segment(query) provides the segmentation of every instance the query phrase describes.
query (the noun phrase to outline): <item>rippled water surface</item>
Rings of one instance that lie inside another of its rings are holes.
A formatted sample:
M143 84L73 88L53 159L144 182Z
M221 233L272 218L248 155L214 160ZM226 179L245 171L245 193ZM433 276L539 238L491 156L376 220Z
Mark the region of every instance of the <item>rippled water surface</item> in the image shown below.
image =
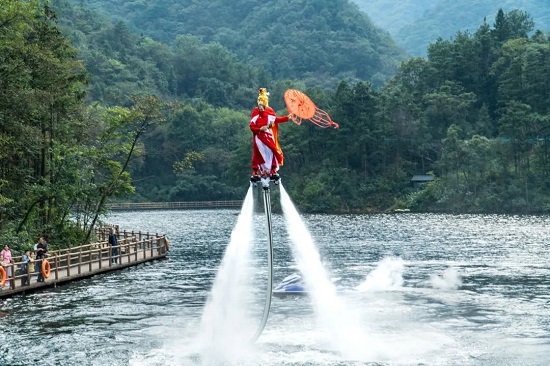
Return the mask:
M372 359L348 359L329 347L331 336L318 327L309 297L274 298L268 324L255 346L239 364L258 365L550 365L550 311L549 218L541 216L424 215L401 214L394 215L302 215L320 253L324 266L331 277L339 277L348 290L339 295L350 311L358 315L365 335L364 346L377 356ZM151 211L114 213L105 220L127 229L163 233L170 237L171 247L168 259L113 272L41 292L0 300L0 365L201 365L201 360L194 347L203 308L238 216L238 210L199 210L195 211ZM283 217L274 213L274 283L297 270ZM258 270L251 293L256 295L259 315L265 300L260 290L265 287L266 244L264 216L261 212L254 216L255 230L254 256ZM334 314L335 322L347 314Z

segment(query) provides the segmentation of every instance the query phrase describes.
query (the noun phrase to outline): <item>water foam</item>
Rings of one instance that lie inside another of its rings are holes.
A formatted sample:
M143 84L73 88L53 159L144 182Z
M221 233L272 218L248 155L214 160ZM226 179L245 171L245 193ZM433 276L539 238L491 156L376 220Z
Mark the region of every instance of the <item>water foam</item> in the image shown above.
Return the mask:
M233 363L240 361L250 353L250 339L255 330L253 322L250 318L247 297L249 282L246 277L244 268L250 259L252 236L253 190L249 188L240 214L231 235L231 239L223 258L202 315L200 327L199 342L201 349L201 363L206 364Z
M451 290L455 290L459 288L462 284L462 280L460 275L456 269L452 267L450 267L445 270L441 276L434 274L430 275L430 280L431 284L434 289Z
M400 289L403 285L403 277L404 263L401 258L396 258L388 257L379 262L376 268L368 274L364 282L357 286L357 290L362 292L369 291L387 291Z
M368 348L368 340L360 326L360 322L357 315L351 311L337 295L336 289L322 264L319 253L309 232L281 183L281 204L289 232L289 236L293 244L293 252L311 299L318 320L327 337L326 342L336 351L346 358L353 359L370 359L374 356Z

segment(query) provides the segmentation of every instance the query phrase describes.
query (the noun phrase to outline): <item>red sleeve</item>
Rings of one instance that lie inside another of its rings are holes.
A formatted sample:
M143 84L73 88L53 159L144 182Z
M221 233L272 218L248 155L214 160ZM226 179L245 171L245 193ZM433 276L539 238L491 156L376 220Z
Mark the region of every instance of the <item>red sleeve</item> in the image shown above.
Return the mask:
M258 126L256 123L250 122L249 126L251 131L254 133L252 134L258 134L260 131L261 126Z
M276 117L275 122L278 123L284 123L289 121L289 120L288 116L278 116L280 117Z

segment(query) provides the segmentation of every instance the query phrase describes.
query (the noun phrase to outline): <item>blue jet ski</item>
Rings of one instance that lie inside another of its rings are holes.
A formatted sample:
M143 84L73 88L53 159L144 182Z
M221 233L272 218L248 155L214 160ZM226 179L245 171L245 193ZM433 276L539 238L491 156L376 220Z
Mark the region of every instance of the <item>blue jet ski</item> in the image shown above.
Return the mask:
M296 295L307 295L307 291L305 290L305 286L302 281L301 276L295 273L286 277L277 285L273 291L273 295L277 296Z
M273 291L273 296L281 297L291 295L303 296L309 294L299 274L295 273L286 277L277 285ZM341 279L336 279L331 282L336 286L337 290L341 290L340 283Z

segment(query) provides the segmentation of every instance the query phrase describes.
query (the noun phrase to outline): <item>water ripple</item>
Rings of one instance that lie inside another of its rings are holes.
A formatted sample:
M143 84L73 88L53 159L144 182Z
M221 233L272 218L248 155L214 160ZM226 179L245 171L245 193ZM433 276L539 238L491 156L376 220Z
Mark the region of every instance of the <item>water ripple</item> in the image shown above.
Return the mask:
M348 360L327 347L326 335L317 326L312 305L307 297L274 298L269 321L253 352L243 365L525 365L550 365L550 269L548 262L550 219L545 216L468 215L403 215L305 215L304 219L318 249L325 267L332 277L340 277L348 290L339 295L352 311L360 316L362 327L374 340L365 347L383 344L394 348L393 356L384 360ZM100 275L56 288L1 300L0 365L166 365L201 365L194 342L203 308L238 216L234 210L167 211L113 213L107 220L129 229L167 234L172 244L168 259ZM249 271L254 287L249 290L259 319L264 299L266 258L265 219L260 211L254 218L255 240ZM273 216L275 283L297 270L282 214ZM361 292L355 289L384 264L387 257L401 260L399 272L403 283L391 288L380 286ZM451 267L460 278L460 286L434 289L430 276L442 276Z

